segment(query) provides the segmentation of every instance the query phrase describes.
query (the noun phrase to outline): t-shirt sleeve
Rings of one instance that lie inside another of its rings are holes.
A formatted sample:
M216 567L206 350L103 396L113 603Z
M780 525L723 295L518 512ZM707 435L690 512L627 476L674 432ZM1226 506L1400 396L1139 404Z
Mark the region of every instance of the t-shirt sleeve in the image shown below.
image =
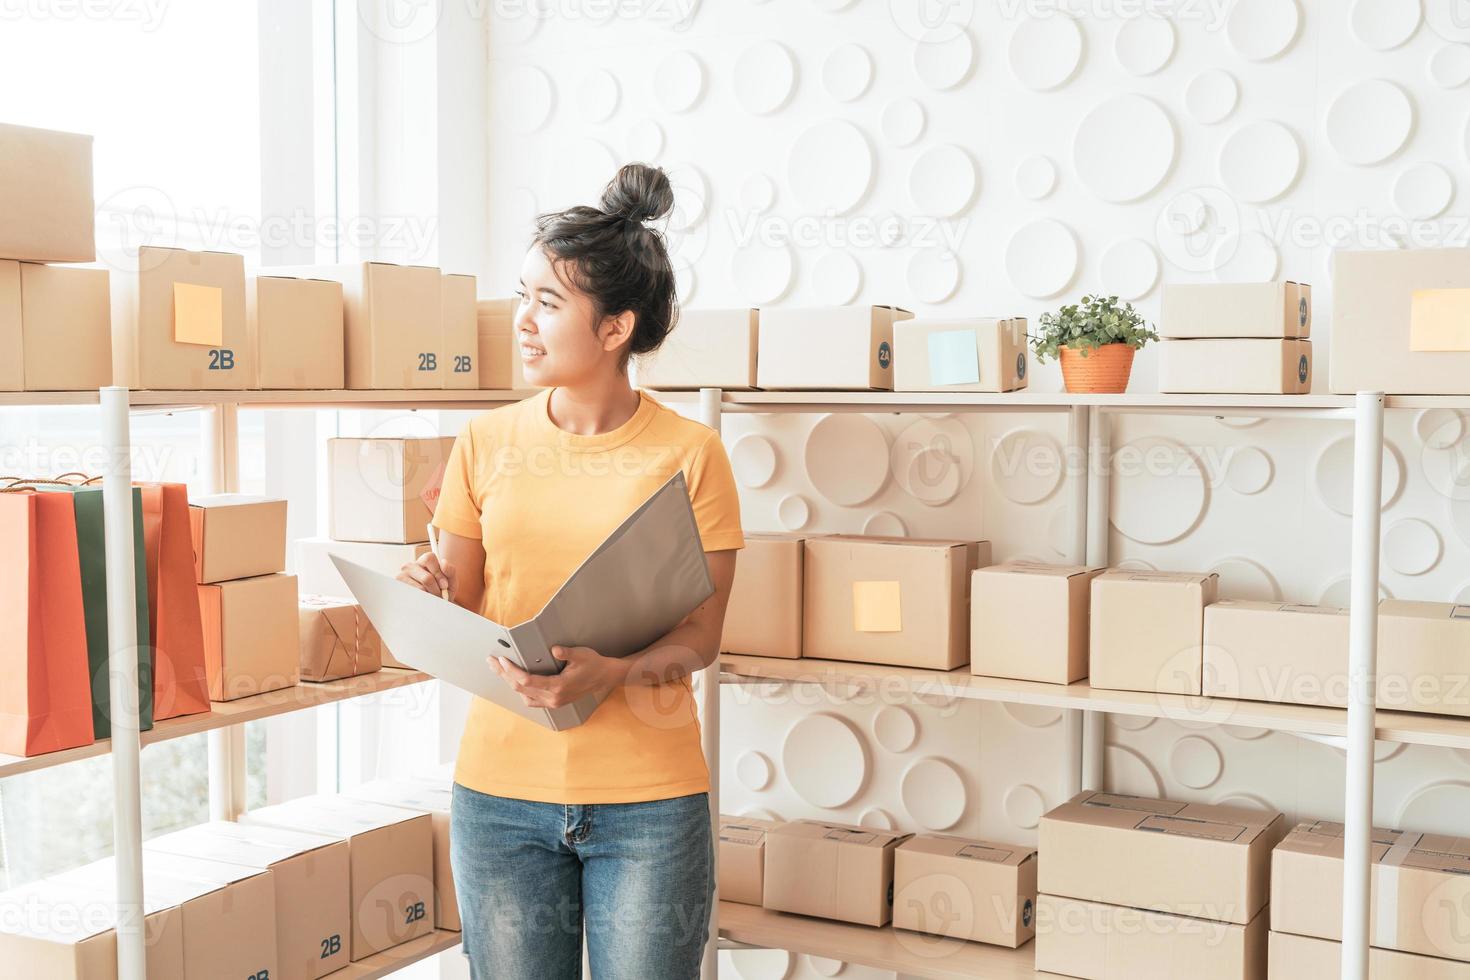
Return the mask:
M722 442L717 434L711 433L694 455L687 475L692 505L704 551L717 551L743 548L744 542L738 493L730 463Z
M446 465L440 493L432 521L436 528L473 540L482 540L482 531L480 523L481 511L475 486L475 455L472 430L467 426L455 440Z

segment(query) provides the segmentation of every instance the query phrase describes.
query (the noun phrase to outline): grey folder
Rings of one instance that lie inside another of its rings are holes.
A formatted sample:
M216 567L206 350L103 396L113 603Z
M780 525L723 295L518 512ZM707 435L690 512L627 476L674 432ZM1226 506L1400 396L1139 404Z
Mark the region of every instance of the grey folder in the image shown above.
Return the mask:
M532 674L556 674L562 666L550 653L552 645L592 647L604 655L622 657L642 650L674 628L715 591L682 472L677 472L599 545L531 620L508 628L427 592L334 555L331 560L395 658L558 732L585 723L600 702L593 694L558 709L530 708L486 663L491 654L504 655Z

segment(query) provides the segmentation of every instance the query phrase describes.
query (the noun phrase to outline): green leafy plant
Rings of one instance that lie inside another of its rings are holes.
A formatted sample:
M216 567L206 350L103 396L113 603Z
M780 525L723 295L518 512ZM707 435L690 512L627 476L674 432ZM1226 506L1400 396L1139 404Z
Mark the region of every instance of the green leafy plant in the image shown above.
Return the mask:
M1039 318L1040 332L1029 337L1032 348L1039 362L1060 358L1060 348L1067 347L1076 350L1085 358L1095 348L1120 342L1138 350L1151 341L1156 341L1160 338L1129 302L1119 307L1118 297L1086 295L1076 304L1063 306L1059 311L1044 313Z

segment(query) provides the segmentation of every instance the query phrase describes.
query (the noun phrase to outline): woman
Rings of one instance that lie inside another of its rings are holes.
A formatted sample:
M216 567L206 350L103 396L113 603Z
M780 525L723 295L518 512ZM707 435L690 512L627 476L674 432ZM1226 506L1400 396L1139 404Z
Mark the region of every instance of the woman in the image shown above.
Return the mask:
M605 698L586 724L556 733L484 700L475 700L459 750L452 811L452 861L472 974L478 980L558 980L580 976L584 921L592 974L599 980L697 978L711 913L713 857L708 797L709 779L689 677L716 659L737 550L743 546L737 492L718 434L667 409L629 385L629 358L657 350L676 318L674 276L662 235L644 224L670 212L674 195L662 170L629 164L608 185L599 208L579 207L543 216L522 266L516 327L526 379L544 391L479 417L458 437L450 457L433 523L441 531L439 560L429 554L403 568L400 578L504 624L531 618L586 556L676 470L684 470L716 593L674 630L642 652L619 660L586 648L552 648L565 667L555 676L533 676L493 654L489 665L532 706L556 707L593 693Z

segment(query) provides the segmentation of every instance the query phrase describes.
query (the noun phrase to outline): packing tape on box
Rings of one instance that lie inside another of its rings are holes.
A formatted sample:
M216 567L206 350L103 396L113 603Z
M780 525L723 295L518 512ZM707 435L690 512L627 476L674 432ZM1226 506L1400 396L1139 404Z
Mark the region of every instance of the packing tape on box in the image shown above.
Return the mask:
M1376 932L1370 932L1374 937L1374 944L1391 949L1397 948L1399 900L1399 869L1423 837L1422 833L1403 832L1379 862L1378 886L1375 898L1375 908Z

